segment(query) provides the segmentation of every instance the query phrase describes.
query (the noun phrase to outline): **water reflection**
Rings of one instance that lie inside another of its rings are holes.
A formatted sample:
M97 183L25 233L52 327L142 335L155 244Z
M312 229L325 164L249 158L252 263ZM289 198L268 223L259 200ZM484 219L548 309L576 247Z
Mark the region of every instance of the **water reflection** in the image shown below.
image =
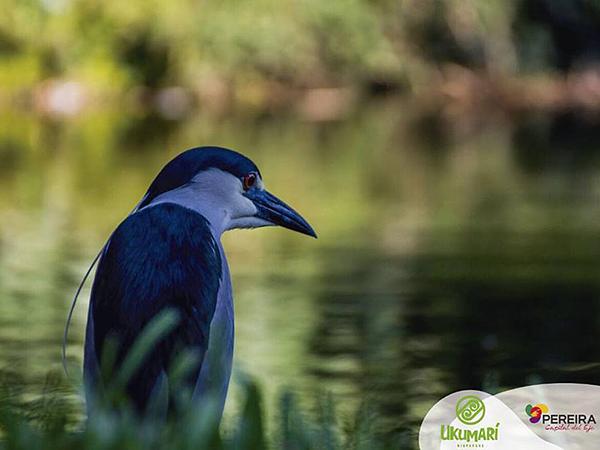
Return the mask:
M379 103L342 122L316 125L278 117L219 119L202 116L186 122L155 123L153 118L100 113L66 122L49 123L28 117L8 117L0 123L0 218L0 369L4 376L25 386L29 400L42 393L48 371L59 372L59 346L68 303L82 273L110 231L138 200L159 168L177 151L202 143L215 143L243 150L259 164L270 189L297 207L316 227L321 239L314 241L277 229L232 233L225 235L236 294L237 336L236 365L258 378L265 387L271 406L282 385L300 390L306 403L321 388L337 394L342 412L351 410L367 397L375 402L384 419L382 427L414 433L425 412L439 397L461 388L480 388L495 391L538 382L570 381L600 383L600 335L600 211L596 139L588 118L574 127L571 118L521 118L516 126L502 120L463 134L439 116L411 118L404 108ZM84 301L77 309L68 349L72 365L80 364L86 306ZM58 388L75 401L73 387L63 382ZM235 394L229 404L230 413L236 407Z

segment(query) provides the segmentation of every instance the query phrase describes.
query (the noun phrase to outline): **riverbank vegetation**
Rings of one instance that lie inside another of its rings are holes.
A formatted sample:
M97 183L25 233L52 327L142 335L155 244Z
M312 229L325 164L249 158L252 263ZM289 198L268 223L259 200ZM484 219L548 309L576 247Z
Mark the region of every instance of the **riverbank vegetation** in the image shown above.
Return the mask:
M73 115L85 108L117 103L135 110L153 108L167 118L178 119L196 108L218 112L238 108L262 111L293 109L310 119L325 120L338 117L348 110L359 106L363 97L393 93L453 101L470 107L491 102L509 110L528 108L559 109L573 107L597 109L600 104L600 78L598 74L600 5L595 0L582 0L558 4L550 0L487 1L427 0L414 1L316 0L195 2L176 0L170 2L133 0L125 3L115 0L7 0L0 9L0 107L19 106L51 114Z

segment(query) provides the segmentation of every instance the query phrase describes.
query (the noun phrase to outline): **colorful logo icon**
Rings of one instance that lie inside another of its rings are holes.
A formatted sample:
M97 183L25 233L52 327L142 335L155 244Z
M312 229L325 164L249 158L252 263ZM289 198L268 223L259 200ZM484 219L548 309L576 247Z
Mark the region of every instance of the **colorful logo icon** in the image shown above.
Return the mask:
M482 400L475 396L470 395L461 398L457 401L455 409L456 409L456 416L462 424L470 425L474 425L480 422L485 417L485 406Z
M548 413L549 409L546 404L541 403L533 405L529 404L525 407L525 411L530 418L529 421L534 424L540 422L542 415Z

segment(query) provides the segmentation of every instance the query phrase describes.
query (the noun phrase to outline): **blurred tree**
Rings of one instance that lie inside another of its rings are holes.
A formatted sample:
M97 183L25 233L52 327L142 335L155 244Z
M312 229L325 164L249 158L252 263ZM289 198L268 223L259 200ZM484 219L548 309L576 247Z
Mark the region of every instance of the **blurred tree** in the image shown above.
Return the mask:
M600 62L600 2L593 0L572 0L568 2L561 2L553 0L522 0L517 11L515 22L515 39L521 51L521 60L525 65L531 57L539 61L544 61L548 66L544 69L555 68L564 71Z

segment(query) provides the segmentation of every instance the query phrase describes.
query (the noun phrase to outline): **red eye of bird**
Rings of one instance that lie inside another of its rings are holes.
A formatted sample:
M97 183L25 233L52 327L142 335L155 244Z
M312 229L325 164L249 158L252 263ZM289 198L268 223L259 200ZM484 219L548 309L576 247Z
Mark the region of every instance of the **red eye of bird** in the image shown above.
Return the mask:
M257 177L256 173L252 172L243 177L243 186L246 191L255 185Z

